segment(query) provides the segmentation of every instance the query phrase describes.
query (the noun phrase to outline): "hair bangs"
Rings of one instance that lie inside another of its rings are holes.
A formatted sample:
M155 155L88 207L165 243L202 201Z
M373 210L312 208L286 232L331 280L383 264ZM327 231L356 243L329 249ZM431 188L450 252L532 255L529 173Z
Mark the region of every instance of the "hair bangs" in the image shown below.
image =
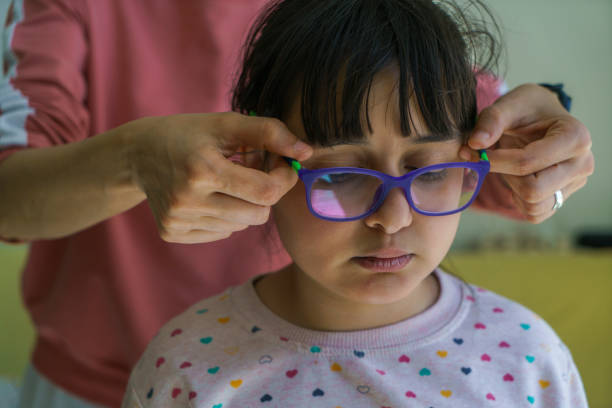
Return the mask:
M485 21L490 20L497 27L489 10L479 1L471 1L463 8L450 1L408 0L285 0L271 3L252 28L244 49L243 67L235 87L232 102L233 109L245 113L254 110L261 116L282 118L299 96L302 119L308 140L312 145L329 146L365 140L365 129L373 132L367 108L373 81L382 70L393 65L398 67L398 100L402 135L409 136L414 124L409 103L413 102L412 112L418 112L423 122L432 133L464 133L474 127L476 116L476 70L491 71L499 59L496 37L485 29ZM476 18L469 7L477 9Z

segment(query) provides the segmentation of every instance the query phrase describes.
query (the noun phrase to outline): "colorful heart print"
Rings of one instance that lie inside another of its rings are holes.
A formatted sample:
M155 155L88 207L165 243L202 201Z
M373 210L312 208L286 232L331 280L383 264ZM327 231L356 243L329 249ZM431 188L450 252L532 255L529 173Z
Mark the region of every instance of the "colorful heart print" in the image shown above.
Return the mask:
M163 363L164 365L165 359L164 357L163 357L159 357L156 362L155 366L157 367L155 368L159 368Z
M550 384L550 382L548 381L543 380L539 380L539 383L542 389L547 388Z
M272 356L268 355L262 355L259 360L259 364L268 364L272 362L273 360Z
M365 394L369 393L370 389L370 387L366 385L360 385L357 387L357 391L361 393L361 394Z
M431 371L429 369L425 368L421 369L419 372L420 377L421 376L429 376L431 375Z

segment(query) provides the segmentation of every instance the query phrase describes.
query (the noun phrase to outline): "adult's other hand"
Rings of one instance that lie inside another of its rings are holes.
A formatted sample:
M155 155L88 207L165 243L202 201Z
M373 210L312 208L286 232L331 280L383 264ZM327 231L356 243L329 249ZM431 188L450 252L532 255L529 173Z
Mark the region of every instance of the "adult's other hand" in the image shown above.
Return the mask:
M478 208L534 223L540 223L554 214L554 192L560 189L565 200L586 184L587 178L594 171L594 159L591 150L591 137L587 128L565 110L554 93L536 84L524 84L507 93L481 112L467 146L462 147L461 156L465 159L477 159L476 149L487 149L491 165L491 172L474 204Z
M145 192L157 224L161 238L168 242L181 243L198 243L215 241L229 237L233 232L242 230L251 225L260 225L268 220L270 209L298 180L296 174L283 162L268 172L261 171L229 159L236 153L252 150L263 150L301 160L307 159L312 153L311 147L301 142L277 118L251 117L232 112L204 114L188 114L140 119L117 128L132 139L128 142L134 146L130 156L134 181Z

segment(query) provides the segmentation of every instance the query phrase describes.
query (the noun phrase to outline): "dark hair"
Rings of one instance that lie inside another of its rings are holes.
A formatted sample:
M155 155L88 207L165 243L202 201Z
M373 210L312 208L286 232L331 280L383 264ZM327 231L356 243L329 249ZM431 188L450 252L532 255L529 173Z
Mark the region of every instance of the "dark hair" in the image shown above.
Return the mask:
M412 95L425 124L432 133L466 132L474 126L476 117L475 76L484 71L493 73L500 58L499 47L500 29L490 11L480 0L467 0L460 6L451 1L408 0L276 0L266 7L251 29L244 50L242 69L235 84L232 101L232 109L246 114L253 110L260 116L284 118L294 97L301 93L301 115L308 142L315 145L328 146L364 139L363 123L372 131L367 109L370 90L375 75L385 68L395 64L399 69L399 99L401 130L404 136L410 135L413 119L410 114L409 101Z

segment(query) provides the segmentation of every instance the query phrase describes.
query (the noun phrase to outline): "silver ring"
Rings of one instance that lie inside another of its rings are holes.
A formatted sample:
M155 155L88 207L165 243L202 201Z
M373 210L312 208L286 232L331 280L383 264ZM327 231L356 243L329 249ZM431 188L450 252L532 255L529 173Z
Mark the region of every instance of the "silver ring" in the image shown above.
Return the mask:
M554 210L560 209L562 206L564 202L564 198L561 190L557 190L554 194L554 200L555 198L554 204L552 208Z

